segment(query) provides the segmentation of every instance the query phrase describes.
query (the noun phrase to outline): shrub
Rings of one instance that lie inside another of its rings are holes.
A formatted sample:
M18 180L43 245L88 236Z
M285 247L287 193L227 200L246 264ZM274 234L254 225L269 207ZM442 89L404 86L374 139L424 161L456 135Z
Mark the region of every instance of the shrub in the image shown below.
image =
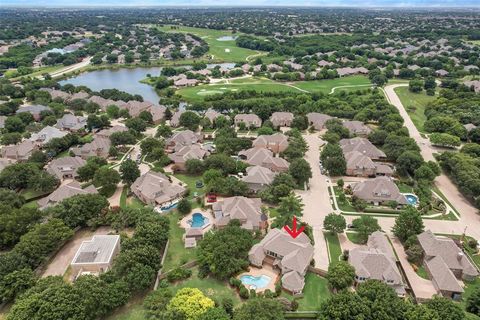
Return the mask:
M174 282L180 280L182 280L188 278L192 275L192 270L179 267L174 269L167 274L167 280L170 282Z
M249 293L248 289L244 286L243 285L240 287L239 294L242 299L248 299L249 297Z

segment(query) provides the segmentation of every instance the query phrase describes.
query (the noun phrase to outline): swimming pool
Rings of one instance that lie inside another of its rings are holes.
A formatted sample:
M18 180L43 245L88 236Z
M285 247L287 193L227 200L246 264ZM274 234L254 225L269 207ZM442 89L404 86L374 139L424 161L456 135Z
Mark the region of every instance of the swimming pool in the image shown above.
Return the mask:
M200 213L197 212L192 215L192 219L190 220L189 221L190 226L193 228L201 228L205 226L209 221L209 219L205 217Z
M270 283L271 279L270 277L265 275L257 276L248 275L244 275L240 277L241 282L245 285L249 285L251 290L252 289L261 289L266 287Z
M405 197L408 203L409 204L413 206L416 206L418 202L418 200L417 196L416 196L412 194L404 194Z

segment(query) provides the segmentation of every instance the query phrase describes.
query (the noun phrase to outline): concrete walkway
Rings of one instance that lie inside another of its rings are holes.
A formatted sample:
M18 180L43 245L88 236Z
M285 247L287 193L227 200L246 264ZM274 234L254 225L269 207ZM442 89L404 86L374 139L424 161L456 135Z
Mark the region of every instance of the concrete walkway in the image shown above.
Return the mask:
M323 221L325 216L333 211L327 189L328 188L327 177L320 173L319 164L319 147L323 144L322 140L318 137L318 133L308 134L303 136L307 143L309 148L305 156L311 167L313 176L310 180L310 189L305 191L295 191L301 197L304 204L303 216L302 220L312 226L315 244L314 249L314 253L315 267L324 270L328 270L329 258L326 241L323 234Z

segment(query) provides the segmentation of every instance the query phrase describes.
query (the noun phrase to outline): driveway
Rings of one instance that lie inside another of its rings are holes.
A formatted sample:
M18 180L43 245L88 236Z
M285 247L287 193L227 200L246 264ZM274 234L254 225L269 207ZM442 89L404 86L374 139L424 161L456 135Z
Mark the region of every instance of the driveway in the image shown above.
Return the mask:
M319 137L317 132L312 134L307 134L303 136L307 143L309 148L305 156L311 167L312 171L312 179L310 179L310 189L305 191L295 191L302 198L304 205L303 216L302 220L309 224L313 229L313 234L315 243L314 252L315 267L323 270L328 271L329 259L326 242L323 233L323 220L326 215L334 211L331 204L328 189L327 177L321 174L319 167L319 149L323 142Z

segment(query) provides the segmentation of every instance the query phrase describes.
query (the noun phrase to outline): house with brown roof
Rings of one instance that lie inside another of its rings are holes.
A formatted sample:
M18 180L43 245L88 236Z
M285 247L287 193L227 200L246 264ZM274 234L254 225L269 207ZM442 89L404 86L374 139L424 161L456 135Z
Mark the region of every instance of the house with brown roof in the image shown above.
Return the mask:
M83 241L76 253L70 265L74 279L81 275L98 275L108 271L111 267L114 259L120 252L120 243L121 239L119 235L94 235L91 240Z
M72 95L67 92L63 92L65 91L58 90L51 88L43 88L39 89L39 90L48 92L50 95L52 100L59 99L63 101L64 101L68 100L71 96Z
M230 197L218 202L213 203L212 208L215 221L215 226L218 228L224 228L230 221L235 219L240 221L242 229L255 230L266 229L268 217L262 213L261 207L262 203L260 198L248 198L241 196L236 196L234 197Z
M480 93L480 80L474 80L470 81L465 81L464 84L466 86L472 89L473 89L474 92L479 93Z
M15 145L10 145L4 146L1 150L1 157L13 160L20 161L26 161L31 155L34 151L38 150L38 145L33 142L34 141L29 140L25 140Z
M173 127L177 127L181 124L179 124L181 114L182 114L186 111L182 110L178 110L180 111L176 111L172 116L170 120L170 126Z
M109 139L112 134L118 132L127 132L128 130L128 128L124 126L119 125L115 125L115 126L105 129L103 129L99 131L94 135L101 138Z
M274 157L273 153L269 150L264 148L250 148L250 149L239 151L239 158L245 162L251 165L256 165L268 168L275 172L286 172L290 166L289 162L284 159L280 157Z
M201 142L203 139L202 135L197 134L190 130L182 130L184 131L175 132L170 138L166 140L166 147L167 151L177 151L181 149L182 147L186 146L190 146Z
M357 151L373 160L378 160L385 159L386 157L385 153L374 146L369 140L365 138L356 137L349 139L342 139L339 143L341 147L344 154L353 151Z
M279 269L282 275L281 279L282 287L286 290L294 294L298 294L302 292L305 284L305 275L312 259L313 259L314 249L307 235L303 233L293 239L284 229L271 229L261 242L253 246L249 252L249 260L252 265L261 268L264 264L268 264L275 268Z
M131 191L143 202L149 205L156 206L160 206L167 203L171 203L176 200L181 198L185 193L187 189L181 185L172 183L168 177L164 174L152 171L149 171L137 178L131 186Z
M79 157L73 157L67 156L69 157L65 157L54 159L49 163L48 163L46 167L46 171L55 176L60 180L69 179L73 179L77 177L77 169L85 165L86 161Z
M373 129L371 129L362 122L360 121L352 120L354 121L345 121L341 124L349 130L350 134L358 136L362 136L364 137L371 133Z
M205 113L205 117L209 119L211 123L214 123L217 118L224 115L220 114L222 113L216 111L216 110L209 108ZM227 118L228 118L228 116L224 116Z
M35 120L36 121L40 121L41 116L40 115L42 111L49 111L51 110L49 107L41 105L22 105L24 106L20 106L16 112L16 114L27 112L31 114Z
M254 166L250 166L246 168L246 175L240 179L247 184L249 188L252 192L258 192L263 190L272 183L277 173L272 171L268 168L256 165Z
M314 112L307 114L307 117L309 124L315 128L315 130L320 130L318 131L325 129L325 125L328 120L332 119L332 117L328 115L323 114Z
M209 152L203 149L200 145L196 144L186 145L176 149L175 153L168 154L168 156L174 163L175 168L173 169L176 171L182 171L186 170L186 161L193 159L198 160L202 160L206 158L209 154Z
M378 280L383 282L394 289L398 295L403 297L406 294L404 282L400 272L397 266L397 260L392 248L386 236L383 232L377 231L370 235L366 246L357 247L349 251L348 261L355 269L355 282L357 285L369 280Z
M351 151L344 154L346 162L346 175L349 176L365 177L384 176L391 176L393 173L393 169L389 165L372 161L371 159L358 151Z
M97 156L103 158L107 158L109 154L109 150L111 146L111 142L109 138L101 137L95 135L93 141L85 144L81 146L71 148L71 150L75 155L80 157L86 160L87 159L92 156Z
M275 112L271 115L270 120L274 127L289 127L293 121L294 117L293 113L287 112Z
M48 196L37 201L39 206L42 210L48 207L53 206L65 199L72 197L76 195L87 194L94 194L99 193L93 185L90 185L84 189L83 189L78 181L73 181L69 183L59 187Z
M13 164L17 161L10 159L4 158L0 158L0 172L4 170L4 169L12 164Z
M365 201L374 205L386 204L391 201L395 201L398 205L407 205L408 203L404 195L401 194L396 184L392 180L390 177L380 176L373 179L360 182L354 185L352 189L353 195L354 196Z
M280 153L286 150L289 144L287 136L281 133L276 133L271 135L260 135L253 141L252 146L256 148L264 148L268 149L274 153Z
M30 140L36 144L40 146L42 146L50 141L55 138L61 138L67 135L67 132L59 130L58 128L50 126L46 126L38 132L31 135Z
M262 121L258 115L254 114L237 114L234 118L234 123L236 127L239 127L240 123L245 123L246 127L249 128L258 128L262 125Z
M82 116L76 116L70 113L67 113L62 116L62 118L58 119L56 124L56 128L67 131L75 132L77 131L85 128L87 123L87 118Z
M430 230L427 230L417 236L420 245L424 253L424 258L423 262L426 270L430 277L437 291L444 296L456 300L460 299L461 295L464 291L461 284L461 280L473 281L479 274L478 270L459 246L451 238L435 236Z

